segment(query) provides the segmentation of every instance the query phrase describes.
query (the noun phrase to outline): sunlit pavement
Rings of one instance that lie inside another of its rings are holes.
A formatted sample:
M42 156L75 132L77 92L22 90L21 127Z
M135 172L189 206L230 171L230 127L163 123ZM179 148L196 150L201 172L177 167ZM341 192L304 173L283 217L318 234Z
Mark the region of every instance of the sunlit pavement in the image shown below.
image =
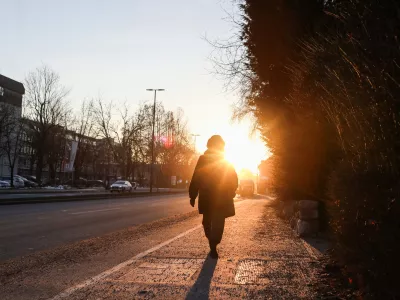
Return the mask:
M219 249L220 258L216 260L208 258L208 245L200 225L200 217L193 215L172 224L148 229L146 234L131 233L132 239L116 247L110 247L105 254L98 253L90 258L76 258L68 263L64 261L50 262L43 270L29 270L26 275L16 274L14 279L7 280L7 288L2 289L0 299L33 299L37 298L72 299L222 299L294 299L298 298L311 299L315 297L312 287L316 274L319 252L295 236L286 223L276 217L273 208L269 206L270 200L261 199L236 202L236 216L227 220L225 233Z

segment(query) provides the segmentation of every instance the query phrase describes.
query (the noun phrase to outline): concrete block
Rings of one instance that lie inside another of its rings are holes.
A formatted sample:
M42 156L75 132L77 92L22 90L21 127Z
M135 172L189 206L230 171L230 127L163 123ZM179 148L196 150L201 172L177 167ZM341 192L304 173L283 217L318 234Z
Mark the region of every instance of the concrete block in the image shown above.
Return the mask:
M318 219L319 217L319 213L317 209L300 209L299 212L299 218L302 220L311 220Z
M319 230L319 220L312 220L306 221L298 219L297 221L296 228L296 233L299 237L308 236L306 235L316 234Z
M319 205L319 201L307 200L302 200L298 202L299 209L318 209Z

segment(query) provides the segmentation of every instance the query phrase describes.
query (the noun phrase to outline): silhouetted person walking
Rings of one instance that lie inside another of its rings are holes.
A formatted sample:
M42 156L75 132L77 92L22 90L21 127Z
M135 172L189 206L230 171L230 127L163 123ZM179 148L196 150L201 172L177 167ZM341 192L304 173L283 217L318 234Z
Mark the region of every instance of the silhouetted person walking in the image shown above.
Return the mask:
M221 136L215 135L208 140L206 152L199 157L189 188L190 204L194 207L196 198L199 194L198 207L199 213L203 215L203 225L205 234L209 241L210 249L210 257L215 258L219 257L215 247L221 242L224 229L225 219L235 215L234 201L233 200L238 184L238 178L233 166L226 162L224 158L224 153L225 143Z

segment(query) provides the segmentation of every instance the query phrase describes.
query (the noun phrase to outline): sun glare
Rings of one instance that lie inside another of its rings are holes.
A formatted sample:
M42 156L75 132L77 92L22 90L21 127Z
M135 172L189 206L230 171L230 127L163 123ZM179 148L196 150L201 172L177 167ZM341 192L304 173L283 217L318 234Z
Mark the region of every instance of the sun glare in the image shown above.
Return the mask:
M257 174L258 166L263 159L267 158L268 151L262 141L257 138L250 139L248 136L244 137L232 137L228 136L224 139L226 140L225 156L227 160L233 164L235 168L238 172L244 169L249 169L252 173Z
M232 163L238 173L244 169L248 170L255 174L258 172L258 166L262 160L267 158L271 155L268 149L257 134L253 137L249 137L249 128L244 124L235 124L215 133L221 135L225 141L226 144L225 149L225 158L231 163Z

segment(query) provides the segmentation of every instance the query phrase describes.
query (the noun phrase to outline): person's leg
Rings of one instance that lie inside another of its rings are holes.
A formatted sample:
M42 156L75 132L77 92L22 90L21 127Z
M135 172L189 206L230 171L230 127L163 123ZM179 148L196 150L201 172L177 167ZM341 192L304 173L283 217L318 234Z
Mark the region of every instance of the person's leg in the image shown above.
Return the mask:
M203 218L202 223L204 230L204 232L207 238L210 239L211 233L212 224L211 221L212 220L210 214L203 214Z
M212 219L211 226L212 230L211 231L212 242L216 244L216 245L220 243L223 235L225 222L225 217L219 215L215 215Z
M217 252L216 251L216 245L213 241L212 243L212 234L213 236L212 227L212 215L210 214L203 214L203 220L202 222L204 230L206 236L209 241L210 252L210 256L213 258L217 258L218 256Z
M216 247L221 242L222 236L224 230L225 218L218 215L213 215L211 219L211 228L209 240L210 246L210 256L213 258L218 258L218 255Z

